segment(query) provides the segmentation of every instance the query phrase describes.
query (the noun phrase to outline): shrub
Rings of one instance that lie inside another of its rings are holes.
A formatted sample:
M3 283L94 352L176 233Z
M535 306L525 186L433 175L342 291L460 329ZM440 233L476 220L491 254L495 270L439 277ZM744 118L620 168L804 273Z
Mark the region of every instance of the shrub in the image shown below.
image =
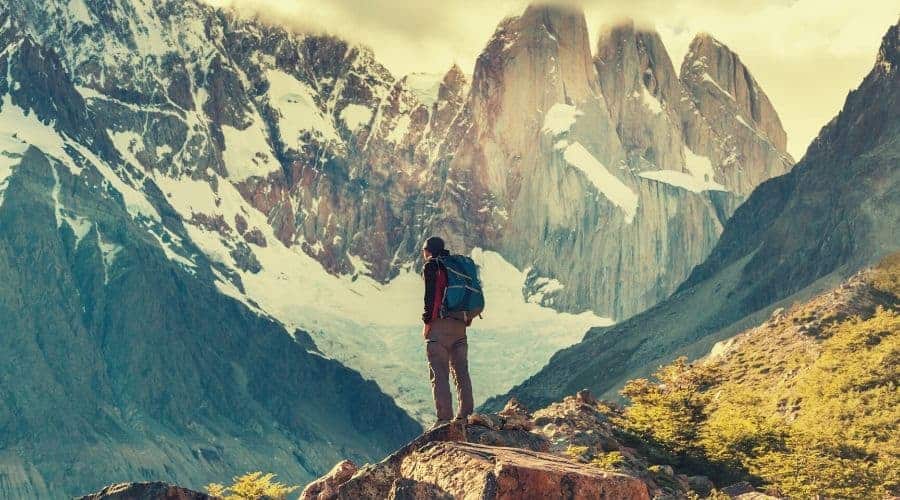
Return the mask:
M273 480L277 476L272 473L253 472L240 476L233 477L233 485L227 486L217 483L210 483L206 489L210 495L220 497L226 500L256 500L264 498L270 498L274 500L283 500L291 493L297 490L300 486L288 486Z

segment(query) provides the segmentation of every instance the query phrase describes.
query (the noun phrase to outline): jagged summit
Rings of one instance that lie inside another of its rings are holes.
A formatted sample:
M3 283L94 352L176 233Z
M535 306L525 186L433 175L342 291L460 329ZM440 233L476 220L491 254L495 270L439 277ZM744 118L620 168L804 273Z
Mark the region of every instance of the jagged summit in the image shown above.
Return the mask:
M900 62L900 22L891 27L883 38L876 60L876 65L887 73L894 72Z
M708 84L718 91L722 101L730 105L733 103L744 118L750 121L755 128L765 134L777 149L785 150L787 137L777 113L768 97L737 54L708 33L699 33L692 41L681 67L681 78L695 86Z

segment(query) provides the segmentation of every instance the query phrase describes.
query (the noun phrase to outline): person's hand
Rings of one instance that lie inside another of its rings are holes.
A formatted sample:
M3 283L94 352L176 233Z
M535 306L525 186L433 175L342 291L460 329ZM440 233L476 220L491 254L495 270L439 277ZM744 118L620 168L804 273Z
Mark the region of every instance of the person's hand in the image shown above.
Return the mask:
M424 324L422 332L423 338L427 340L429 336L431 329L431 325L429 324Z

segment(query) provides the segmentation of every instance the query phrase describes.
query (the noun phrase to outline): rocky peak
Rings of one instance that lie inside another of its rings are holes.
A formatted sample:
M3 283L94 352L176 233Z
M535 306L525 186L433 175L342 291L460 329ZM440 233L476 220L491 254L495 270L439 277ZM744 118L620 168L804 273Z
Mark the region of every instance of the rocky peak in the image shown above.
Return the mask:
M692 41L681 68L681 79L691 83L690 87L703 86L708 90L712 86L720 101L731 107L735 107L743 118L750 121L753 127L765 135L778 150L786 150L787 137L777 113L769 99L736 53L707 33L699 33Z
M900 73L897 69L900 62L900 22L890 27L884 35L873 67L858 88L849 93L841 112L824 127L817 138L810 145L805 158L819 160L822 156L831 157L831 161L806 162L814 164L820 175L830 171L829 175L845 175L845 167L832 159L848 159L887 141L894 140L897 128L897 118L900 114Z
M900 23L892 26L884 36L878 53L876 59L876 68L882 68L885 73L895 72L898 64L900 64Z
M591 64L591 55L586 21L581 11L559 6L542 6L530 5L520 17L508 18L498 27L483 53L477 59L473 81L473 87L481 101L489 103L506 98L503 93L518 99L527 98L538 108L544 110L558 102L571 104L593 98L599 94L594 71ZM553 83L547 86L541 78L535 79L532 75L545 75ZM517 82L516 88L509 86L503 87L503 82L508 79ZM526 69L532 71L530 78L517 74ZM500 90L500 95L495 95L494 89Z
M622 434L612 422L612 416L621 415L621 409L593 398L587 390L532 413L512 399L500 413L471 415L467 421L451 423L426 432L378 463L360 467L348 461L339 462L328 474L308 485L301 496L301 500L323 500L351 498L427 499L462 498L499 499L504 498L604 498L643 499L668 495L683 496L690 490L689 478L669 468L651 467L648 459L622 439Z
M595 61L602 79L614 77L620 79L622 86L635 86L640 82L653 96L669 101L674 101L679 98L677 74L659 33L649 27L636 26L634 20L626 20L601 29L597 45Z
M662 168L681 171L684 163L682 134L677 113L682 93L681 86L671 60L659 35L652 29L636 27L633 21L628 20L601 29L594 63L597 69L600 85L621 140L627 151L630 165L642 170Z
M446 72L441 81L438 96L438 100L447 100L453 98L463 98L465 90L468 84L468 80L466 76L458 65L455 62L447 72Z

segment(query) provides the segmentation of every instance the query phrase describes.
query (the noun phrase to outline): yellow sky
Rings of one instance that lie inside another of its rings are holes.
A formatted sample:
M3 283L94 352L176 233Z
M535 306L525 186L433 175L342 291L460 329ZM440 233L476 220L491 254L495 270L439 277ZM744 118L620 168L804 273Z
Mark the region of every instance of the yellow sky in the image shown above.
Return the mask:
M591 33L591 44L595 44L599 27L627 15L657 27L677 69L695 32L709 32L739 54L773 102L788 133L788 149L798 160L821 127L839 111L848 91L856 87L871 68L882 36L890 25L897 22L900 9L895 0L625 0L563 0L584 8ZM477 57L502 17L519 14L529 2L522 0L206 0L215 5L235 7L299 31L328 32L371 47L379 60L398 77L410 72L443 72L455 61L470 74Z

